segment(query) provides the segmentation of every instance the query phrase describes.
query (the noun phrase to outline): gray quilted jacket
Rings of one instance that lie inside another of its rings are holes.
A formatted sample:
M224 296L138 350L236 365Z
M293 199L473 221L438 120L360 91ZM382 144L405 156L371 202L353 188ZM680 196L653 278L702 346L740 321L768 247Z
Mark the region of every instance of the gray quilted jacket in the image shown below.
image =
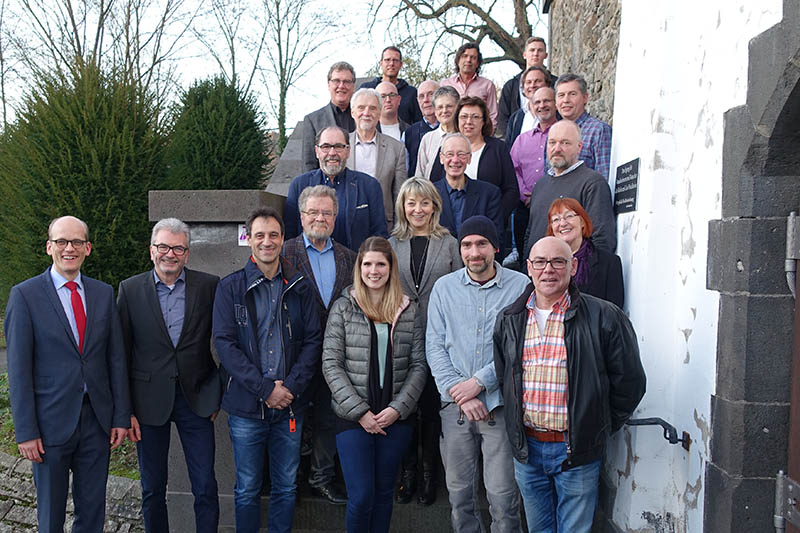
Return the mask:
M323 374L331 390L333 411L340 417L352 421L357 421L369 410L368 397L368 384L371 335L368 320L356 302L349 286L334 303L330 311L324 339L322 361ZM417 402L423 390L426 377L424 332L417 325L417 306L405 296L391 327L393 394L389 406L398 411L402 420L415 411Z

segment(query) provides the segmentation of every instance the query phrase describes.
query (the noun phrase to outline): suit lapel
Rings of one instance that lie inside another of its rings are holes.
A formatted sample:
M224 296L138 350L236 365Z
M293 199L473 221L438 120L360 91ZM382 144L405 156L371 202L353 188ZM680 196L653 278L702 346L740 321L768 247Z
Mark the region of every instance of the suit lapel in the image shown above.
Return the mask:
M411 239L405 240L398 240L396 252L398 257L398 265L401 278L405 281L405 285L416 292L411 268L406 268L405 265L410 265L411 249Z
M358 198L358 188L355 179L350 179L347 169L345 169L343 177L345 184L346 193L348 196L348 211L346 214L346 230L348 242L347 244L352 245L351 236L353 232L353 227Z
M162 335L169 339L170 346L172 342L167 329L163 316L156 289L156 283L151 270L150 275L145 277L145 286L144 291L146 296L147 304L150 313L152 313L156 316Z
M343 254L343 249L334 242L334 260L336 267L336 272L333 290L329 304L329 308L338 297L346 286L352 283L352 270L347 268L347 261Z
M437 261L443 246L444 239L439 238L429 237L429 241L425 266L420 284L420 287L425 287L429 281L433 267Z
M376 153L376 177L385 175L383 165L387 148L386 138L380 133L376 133L376 144L377 148Z
M445 179L442 179L434 184L439 192L442 199L442 207L441 224L451 230L451 233L456 233L455 228L455 219L453 213L449 195L448 193Z
M295 256L297 259L297 267L305 276L311 280L313 287L315 296L320 306L324 309L324 302L320 293L319 292L319 288L312 269L305 246L305 243L302 235L295 240Z
M476 206L480 196L476 187L472 186L474 184L470 182L470 178L466 178L467 188L465 197L463 218L462 219L462 223L470 217L476 212Z
M49 267L41 276L42 288L46 294L50 302L64 329L67 336L75 349L75 354L79 356L79 352L78 345L75 340L70 324L63 307L52 280ZM84 278L84 293L89 294L86 290L86 284ZM87 323L89 307L87 301ZM86 331L84 334L86 339Z
M185 277L185 300L184 317L181 332L179 338L178 345L183 338L184 334L191 322L193 311L195 307L196 295L196 291L197 287L191 282L194 273L184 267ZM163 323L163 318L161 322Z
M356 140L356 133L352 131L349 135L349 141L351 148L350 152L347 159L346 167L352 170L355 170L355 162Z

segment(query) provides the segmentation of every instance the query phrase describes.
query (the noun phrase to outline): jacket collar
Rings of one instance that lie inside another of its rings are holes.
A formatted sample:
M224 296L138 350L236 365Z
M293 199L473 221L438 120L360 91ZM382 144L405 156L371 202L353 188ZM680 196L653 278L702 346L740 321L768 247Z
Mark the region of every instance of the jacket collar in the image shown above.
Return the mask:
M290 286L299 279L303 277L302 274L281 256L279 257L280 267L280 272L285 286ZM247 261L244 269L248 291L259 279L265 277L253 260L251 256Z

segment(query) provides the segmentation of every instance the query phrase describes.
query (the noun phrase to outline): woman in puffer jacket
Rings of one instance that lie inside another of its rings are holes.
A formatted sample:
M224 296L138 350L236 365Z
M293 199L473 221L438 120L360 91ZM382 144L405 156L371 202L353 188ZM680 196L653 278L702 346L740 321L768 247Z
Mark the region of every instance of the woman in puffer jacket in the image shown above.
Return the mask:
M417 316L417 307L402 291L398 272L397 259L388 241L381 237L370 237L362 243L356 260L353 285L345 289L330 310L324 343L322 360L323 374L331 390L333 409L338 418L336 442L348 495L346 518L347 531L351 533L388 532L391 518L393 489L400 462L414 430L409 418L414 411L425 384L426 374L423 332L416 322L426 318Z

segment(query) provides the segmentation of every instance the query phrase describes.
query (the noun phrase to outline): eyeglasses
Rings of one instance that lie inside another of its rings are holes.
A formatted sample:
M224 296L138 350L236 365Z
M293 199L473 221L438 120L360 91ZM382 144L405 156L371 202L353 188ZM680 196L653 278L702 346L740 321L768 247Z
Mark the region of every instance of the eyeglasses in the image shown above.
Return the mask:
M330 84L337 85L342 85L349 86L354 84L354 80L350 79L342 79L334 78L328 80Z
M342 152L350 146L347 144L343 144L339 143L335 144L327 144L317 145L317 148L324 152L329 152L333 150L337 152Z
M325 210L321 211L313 209L306 210L300 211L303 213L312 218L317 218L320 214L325 218L331 218L336 214L332 211Z
M70 240L64 239L49 239L49 241L55 244L58 249L65 249L68 243L72 244L73 248L77 249L81 249L85 246L88 241L87 240L75 239Z
M456 157L461 160L465 160L470 154L470 152L457 152L447 151L449 152L444 152L443 155L446 159L450 159L454 157Z
M471 119L473 122L482 121L483 117L481 114L460 114L457 118L461 121L465 121L469 119Z
M186 247L179 245L175 246L171 246L164 244L152 244L160 254L166 254L172 251L175 256L183 256L189 249Z
M567 214L562 216L558 215L552 217L551 220L551 224L554 225L559 224L562 220L570 222L573 218L580 216L575 213L569 213Z
M393 99L398 97L400 95L397 93L390 93L386 94L380 94L381 98L386 99Z
M532 260L528 259L528 263L531 265L534 270L544 270L549 262L555 270L561 270L565 269L569 261L564 258L555 258L548 260L541 258L536 258Z

